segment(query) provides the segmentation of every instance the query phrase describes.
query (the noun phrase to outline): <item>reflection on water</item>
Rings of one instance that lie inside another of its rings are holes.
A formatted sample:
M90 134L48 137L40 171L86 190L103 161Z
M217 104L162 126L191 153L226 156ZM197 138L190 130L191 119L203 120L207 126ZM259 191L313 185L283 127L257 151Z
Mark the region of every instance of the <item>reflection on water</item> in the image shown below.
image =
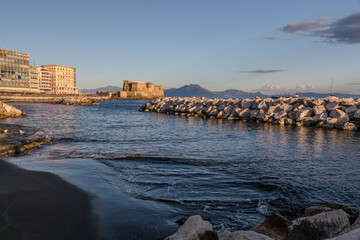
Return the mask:
M181 209L179 215L200 214L210 219L219 226L223 223L229 228L248 228L258 223L273 211L280 212L286 216L293 217L301 213L301 209L315 203L326 202L341 203L353 208L360 208L360 177L356 170L360 167L360 155L359 132L352 132L335 130L242 122L139 112L136 110L144 103L141 101L117 101L103 103L97 106L69 106L34 103L14 103L13 105L27 113L30 117L3 120L3 122L20 124L37 127L46 131L54 136L54 143L36 152L51 159L70 159L89 158L102 163L117 173L117 181L110 181L114 188L136 198L163 202Z

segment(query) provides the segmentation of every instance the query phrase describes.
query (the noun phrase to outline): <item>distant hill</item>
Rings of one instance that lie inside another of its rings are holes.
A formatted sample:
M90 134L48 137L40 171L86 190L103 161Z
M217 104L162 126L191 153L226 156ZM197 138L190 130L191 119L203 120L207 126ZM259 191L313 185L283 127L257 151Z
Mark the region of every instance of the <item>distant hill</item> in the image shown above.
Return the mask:
M253 93L249 93L241 90L231 89L223 91L211 91L204 88L199 85L195 84L189 84L191 85L186 85L179 88L173 88L164 90L164 95L168 97L196 97L217 98L252 98L256 96L263 97L267 97L267 96L259 92Z
M121 89L123 88L116 86L112 86L108 85L110 86L103 87L92 89L81 89L79 90L81 94L82 93L91 94L95 94L96 92L101 91L107 92L111 91L115 92L123 90Z

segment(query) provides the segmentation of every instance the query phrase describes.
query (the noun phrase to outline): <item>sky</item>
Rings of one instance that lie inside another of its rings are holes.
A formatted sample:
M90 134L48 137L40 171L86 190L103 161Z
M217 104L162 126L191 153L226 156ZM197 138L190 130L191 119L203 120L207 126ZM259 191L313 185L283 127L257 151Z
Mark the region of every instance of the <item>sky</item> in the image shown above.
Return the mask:
M316 91L328 93L331 80L334 79L334 92L360 94L360 0L222 0L86 0L64 0L60 1L42 0L14 0L8 1L2 0L0 10L0 48L29 53L31 65L57 64L75 67L77 72L77 85L81 88L95 88L109 85L122 86L122 80L148 81L163 85L164 88L180 87L187 84L198 84L210 90L238 89L250 92L260 91L264 93L284 93Z

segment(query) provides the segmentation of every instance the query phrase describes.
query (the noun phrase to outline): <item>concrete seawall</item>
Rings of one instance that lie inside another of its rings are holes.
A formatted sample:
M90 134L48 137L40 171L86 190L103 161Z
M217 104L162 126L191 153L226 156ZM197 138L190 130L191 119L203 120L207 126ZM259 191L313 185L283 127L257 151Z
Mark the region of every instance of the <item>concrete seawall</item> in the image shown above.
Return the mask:
M360 99L344 98L339 98L332 96L325 98L304 98L294 97L273 99L269 98L263 99L256 97L253 99L220 99L167 97L155 99L143 105L139 110L145 112L154 112L196 117L235 120L239 120L255 122L265 122L279 125L283 124L301 126L314 126L326 128L334 128L348 130L356 130L360 129Z

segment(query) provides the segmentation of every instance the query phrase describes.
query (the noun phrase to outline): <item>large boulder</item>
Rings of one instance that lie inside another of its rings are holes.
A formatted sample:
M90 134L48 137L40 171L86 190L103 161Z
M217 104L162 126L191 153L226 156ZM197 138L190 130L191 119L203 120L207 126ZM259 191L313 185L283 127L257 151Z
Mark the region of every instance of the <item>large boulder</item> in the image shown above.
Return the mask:
M258 226L252 229L254 231L268 236L274 239L279 240L286 240L288 237L289 232L288 229L289 225L290 226L291 222L280 215L278 214L273 214L270 216Z
M27 116L26 115L26 114L19 110L14 107L4 103L0 102L0 118L17 117Z
M219 240L273 240L273 239L265 235L252 231L245 231L241 230L233 232L230 232L225 229L223 229L219 231L218 230L217 235Z
M346 213L342 209L333 211L320 213L313 216L299 218L293 221L291 226L289 228L289 239L293 240L314 239L324 239L336 236L342 231L346 228L350 226L350 223Z
M327 104L326 107L327 110L330 111L340 108L340 106L338 102L331 102Z
M353 230L344 234L340 235L336 237L327 239L328 240L359 240L360 238L360 228L357 228Z
M307 107L305 108L304 108L300 110L299 109L296 113L296 120L298 121L302 121L304 118L309 117L313 114L313 109L311 107Z
M337 123L344 123L349 121L350 119L348 113L347 115L344 111L337 109L335 109L330 112L330 117L335 118L337 119Z
M212 227L212 226L209 221L204 221L199 215L195 215L188 218L183 225L179 227L178 231L172 235L165 238L165 240L217 240L218 238Z

